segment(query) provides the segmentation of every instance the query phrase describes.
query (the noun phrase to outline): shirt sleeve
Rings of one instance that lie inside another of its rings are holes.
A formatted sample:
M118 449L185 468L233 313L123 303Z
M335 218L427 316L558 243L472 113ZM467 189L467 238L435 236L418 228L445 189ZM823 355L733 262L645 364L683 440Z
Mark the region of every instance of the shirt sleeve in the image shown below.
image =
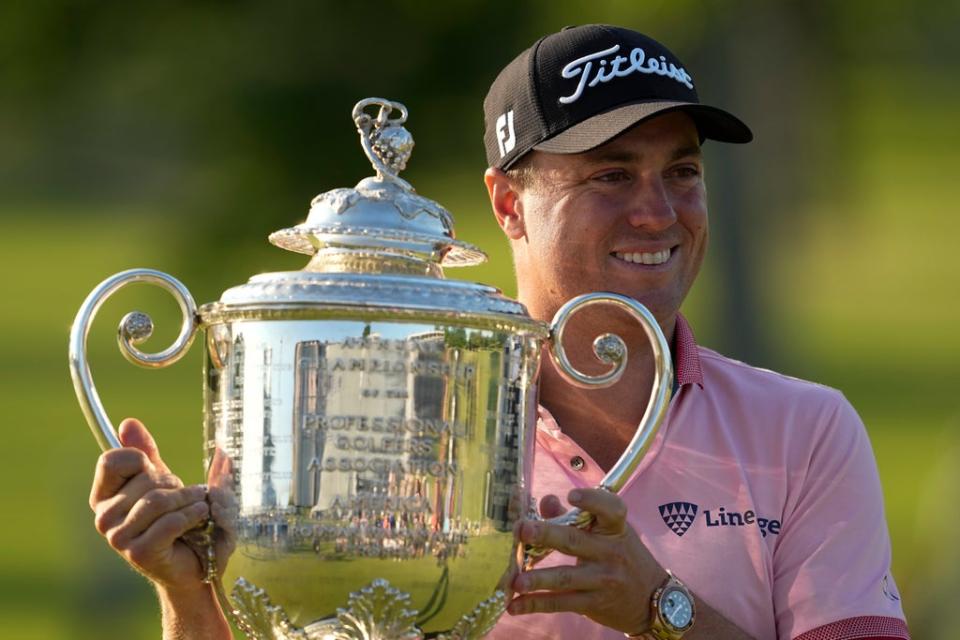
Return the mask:
M792 491L795 495L790 512L784 514L784 527L773 556L774 602L779 639L842 640L872 637L908 638L899 595L890 570L891 550L876 462L863 424L855 411L842 395L836 392L822 412L823 417L803 426L806 446L791 463Z

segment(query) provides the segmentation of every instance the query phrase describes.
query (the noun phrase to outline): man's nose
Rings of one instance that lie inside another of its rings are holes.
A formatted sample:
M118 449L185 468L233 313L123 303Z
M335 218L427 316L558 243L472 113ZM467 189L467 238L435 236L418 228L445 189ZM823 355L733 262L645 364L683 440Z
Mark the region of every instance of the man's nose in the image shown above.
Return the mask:
M641 228L653 231L658 231L668 228L676 222L677 217L662 179L650 179L638 181L633 191L627 214L630 225L636 228Z

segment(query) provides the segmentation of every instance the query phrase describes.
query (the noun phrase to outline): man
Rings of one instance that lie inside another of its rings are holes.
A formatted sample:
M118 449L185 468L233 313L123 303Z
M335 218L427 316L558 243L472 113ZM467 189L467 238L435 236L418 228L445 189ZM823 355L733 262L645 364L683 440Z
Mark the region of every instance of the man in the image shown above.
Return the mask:
M558 551L514 580L515 597L493 636L525 638L774 638L825 639L909 637L890 570L890 552L877 473L863 426L849 404L834 390L752 368L698 346L679 309L700 268L708 237L701 141L748 142L752 137L747 126L726 112L700 104L692 76L673 54L651 38L622 28L589 25L546 36L508 65L493 83L485 103L488 168L485 179L494 213L513 250L520 299L536 319L549 320L563 302L581 293L606 289L637 298L651 310L671 343L677 380L669 412L643 463L618 496L594 488L634 434L652 385L653 368L644 333L625 316L590 312L569 328L566 343L575 363L589 367L586 346L598 332L614 331L631 347L630 365L620 384L599 392L571 388L545 359L542 375L534 490L545 516L561 512L561 498L597 517L589 532L530 520L517 529L521 540ZM166 468L144 427L130 420L120 427L124 449L103 454L91 494L97 527L121 554L155 582L163 605L165 638L229 638L229 631L211 593L199 583L199 564L178 537L208 516L200 487L183 488Z
M752 136L744 124L723 111L699 104L692 76L676 56L654 40L630 30L590 24L545 37L510 63L493 83L485 102L488 193L498 222L512 243L520 298L534 317L547 321L571 296L604 289L635 297L652 311L672 345L678 388L658 437L620 498L593 489L631 438L649 396L653 371L649 353L632 359L622 382L604 391L571 389L546 360L542 375L535 494L568 496L570 503L596 514L598 522L588 534L528 521L520 528L523 541L554 547L572 556L518 577L510 613L569 611L575 614L506 618L496 634L529 637L618 637L595 622L621 632L676 638L906 638L907 632L889 568L890 551L875 465L862 424L848 403L836 391L749 367L697 346L679 308L700 268L707 242L707 214L700 141L748 142ZM628 320L597 315L567 334L566 345L586 347L598 332L614 330L643 355L643 331ZM659 619L648 604L662 585L673 598L657 598L662 606L679 608L675 621Z

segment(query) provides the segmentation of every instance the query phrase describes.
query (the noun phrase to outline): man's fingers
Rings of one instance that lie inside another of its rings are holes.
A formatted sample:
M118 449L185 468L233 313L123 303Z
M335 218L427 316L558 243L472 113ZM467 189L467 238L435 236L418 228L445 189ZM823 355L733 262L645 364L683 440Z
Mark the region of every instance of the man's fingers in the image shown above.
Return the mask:
M541 591L587 591L594 590L609 586L610 578L605 576L597 569L596 565L563 565L541 569L537 569L523 572L513 582L514 590L519 594Z
M132 478L150 469L151 464L144 452L134 449L113 449L102 454L98 460L96 468L94 481L90 493L89 503L92 509L96 510L96 505L102 501L113 496Z
M563 611L582 613L588 612L594 604L597 598L596 593L571 592L567 593L540 593L523 595L516 598L508 605L508 610L511 615L521 615L533 613L551 613Z
M211 489L217 487L232 488L232 462L229 456L218 446L214 450L212 459L210 463L207 478L207 482Z
M238 510L236 507L230 507L215 503L210 503L210 515L219 529L224 531L231 535L235 535L235 523Z
M190 487L174 489L153 489L147 492L135 503L122 523L107 532L107 538L111 545L118 549L126 548L129 542L147 530L166 515L198 503L206 504L205 499L205 489L201 486L195 485Z
M155 478L150 473L142 472L127 481L118 491L115 495L100 501L92 506L95 513L95 527L102 535L125 521L131 509L145 494L154 489L177 489L181 486L178 479L173 476L166 475Z
M627 526L627 509L621 498L613 492L603 489L575 489L568 494L568 501L575 506L594 515L596 519L591 531L595 533L618 535L624 532Z
M206 502L197 502L172 512L165 514L155 521L151 525L143 534L135 538L121 551L130 563L145 570L172 562L180 562L174 559L179 551L173 546L179 538L202 523L206 519L207 507ZM194 557L193 561L194 566L199 568L200 562ZM194 556L192 551L186 555Z
M120 441L126 447L136 448L146 454L149 460L163 473L170 473L169 469L163 461L155 441L147 428L138 419L128 418L121 422L118 431Z
M545 547L556 550L568 555L584 559L597 559L602 558L605 548L601 538L572 526L551 524L544 522L526 520L520 525L519 534L520 540L527 544Z
M176 540L205 521L209 514L209 505L201 501L187 505L176 511L167 513L159 518L142 534L131 542L131 552L140 549L164 549L173 545Z

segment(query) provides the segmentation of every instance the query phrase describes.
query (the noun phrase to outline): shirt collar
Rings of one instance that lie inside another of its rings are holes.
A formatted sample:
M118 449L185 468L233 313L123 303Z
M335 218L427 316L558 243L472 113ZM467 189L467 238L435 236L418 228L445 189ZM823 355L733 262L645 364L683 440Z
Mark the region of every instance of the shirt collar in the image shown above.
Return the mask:
M675 379L678 386L695 383L703 388L703 378L698 349L692 329L684 317L678 313L675 327L673 360Z

